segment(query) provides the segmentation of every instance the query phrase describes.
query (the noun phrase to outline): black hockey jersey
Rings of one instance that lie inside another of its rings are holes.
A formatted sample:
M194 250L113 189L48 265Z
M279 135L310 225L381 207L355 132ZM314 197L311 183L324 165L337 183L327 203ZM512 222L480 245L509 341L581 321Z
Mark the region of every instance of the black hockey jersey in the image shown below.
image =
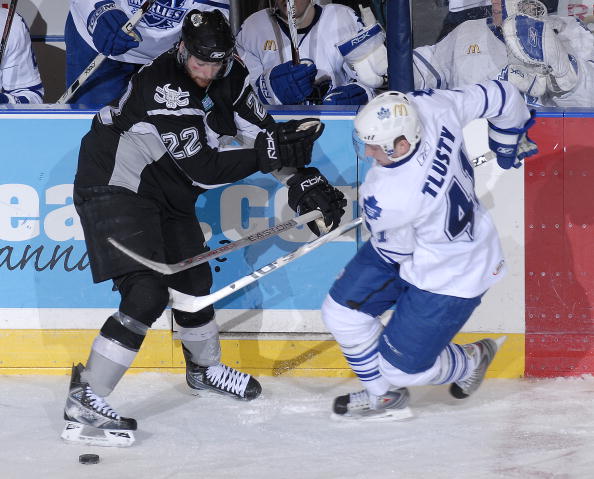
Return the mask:
M164 202L173 208L187 210L193 208L197 197L203 191L240 180L258 171L257 152L251 148L226 151L218 151L219 137L223 135L235 136L239 128L251 128L257 132L274 121L261 104L249 83L247 70L240 61L235 61L230 72L225 78L214 81L205 89L195 84L176 60L175 51L169 51L144 66L131 80L117 106L107 106L99 111L93 121L91 129L82 140L75 183L75 187L116 186L125 188L142 196Z

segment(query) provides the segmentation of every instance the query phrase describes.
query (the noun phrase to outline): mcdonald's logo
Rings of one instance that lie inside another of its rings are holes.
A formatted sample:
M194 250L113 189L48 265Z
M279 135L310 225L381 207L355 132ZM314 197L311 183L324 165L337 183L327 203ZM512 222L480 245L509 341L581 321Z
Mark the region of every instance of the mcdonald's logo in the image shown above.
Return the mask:
M394 105L394 115L397 116L408 116L408 113L407 106L404 104L399 103Z
M264 44L264 50L268 50L275 51L277 50L277 48L275 40L266 40Z
M480 54L480 48L478 44L472 44L468 46L467 54Z

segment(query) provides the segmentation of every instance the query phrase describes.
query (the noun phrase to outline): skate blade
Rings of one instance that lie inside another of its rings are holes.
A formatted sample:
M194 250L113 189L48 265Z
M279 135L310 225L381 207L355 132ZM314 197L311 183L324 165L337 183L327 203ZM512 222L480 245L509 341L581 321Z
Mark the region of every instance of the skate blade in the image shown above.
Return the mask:
M135 440L133 432L128 430L101 429L71 421L68 421L61 435L62 440L70 443L106 447L131 447Z
M411 409L407 407L399 409L386 409L379 411L372 410L360 413L355 413L342 415L334 413L330 416L333 420L342 421L388 422L392 422L405 420L415 417Z
M494 339L497 345L497 350L499 351L506 340L507 339L507 335Z

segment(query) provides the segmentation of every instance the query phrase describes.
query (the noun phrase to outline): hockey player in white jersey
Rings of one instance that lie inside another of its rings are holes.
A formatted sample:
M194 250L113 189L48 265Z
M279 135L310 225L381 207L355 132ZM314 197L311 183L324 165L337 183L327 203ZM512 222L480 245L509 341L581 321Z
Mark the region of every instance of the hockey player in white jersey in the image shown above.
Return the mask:
M120 29L138 9L145 0L70 0L70 8L65 27L66 59L66 84L71 85L98 54L102 53L108 57L97 70L81 87L69 102L98 106L102 106L121 96L125 89L131 76L142 66L173 47L179 40L183 18L187 12L193 9L204 11L221 10L228 19L229 13L229 0L157 0L137 25L132 36L126 34Z
M413 51L415 88L453 88L490 79L502 79L512 81L524 94L528 103L537 106L594 106L594 64L590 60L594 59L594 38L575 18L547 15L547 8L538 0L494 0L493 5L493 16L486 19L470 20L461 24L442 40L434 45L419 47Z
M370 157L373 163L360 189L360 206L371 237L356 254L332 286L322 308L323 320L341 347L346 359L365 387L363 391L336 397L333 412L344 417L408 417L408 386L452 383L450 391L457 398L468 397L478 388L503 339L485 339L466 345L453 344L452 340L479 304L486 291L504 276L506 268L496 229L488 213L475 195L473 168L464 147L462 128L476 118L486 118L489 123L489 144L502 168L519 167L524 158L537 152L536 146L526 135L534 120L518 90L507 81L490 81L454 90L424 90L407 95L392 91L381 94L360 110L355 119L353 136L359 158ZM378 317L395 305L395 310L384 329Z
M291 51L291 37L288 24L286 0L275 0L273 8L257 11L245 20L237 38L238 53L250 71L250 81L263 103L276 105L317 104L365 104L374 94L374 89L383 83L382 75L388 70L385 58L384 33L379 25L365 27L353 10L343 5L317 5L311 0L295 0L297 35L300 63L293 65ZM365 82L365 70L379 69L379 83ZM376 55L383 51L384 55Z
M32 49L29 31L23 19L19 14L15 12L0 65L0 104L42 103L44 91L35 56ZM4 31L7 18L7 10L0 8L0 32Z

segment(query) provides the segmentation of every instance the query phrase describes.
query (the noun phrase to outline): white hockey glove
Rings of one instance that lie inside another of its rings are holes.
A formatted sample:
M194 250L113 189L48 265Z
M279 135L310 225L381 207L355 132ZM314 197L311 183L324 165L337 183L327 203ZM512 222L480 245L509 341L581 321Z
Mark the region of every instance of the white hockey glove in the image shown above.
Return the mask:
M530 119L528 119L522 128L514 128L506 129L498 128L489 121L488 126L489 147L496 155L499 166L504 169L519 168L522 164L522 160L539 152L537 146L528 136L527 133L530 127L534 125L535 110L530 110Z
M349 66L356 72L358 81L365 85L374 88L380 87L384 84L388 66L387 57L387 51L384 44L385 38L385 34L382 28L378 23L361 31L354 37L342 42L336 44L336 47Z
M547 80L547 85L553 94L559 94L570 91L576 86L578 80L577 71L577 63L572 55L569 55L559 38L547 20L538 19L525 15L512 15L504 21L502 29L506 45L512 55L519 59L522 64L542 69L542 74L551 75Z
M508 66L508 81L515 85L519 90L527 95L535 97L541 97L546 92L547 86L547 76L542 74L537 70L532 69L528 66L519 64L510 64Z

